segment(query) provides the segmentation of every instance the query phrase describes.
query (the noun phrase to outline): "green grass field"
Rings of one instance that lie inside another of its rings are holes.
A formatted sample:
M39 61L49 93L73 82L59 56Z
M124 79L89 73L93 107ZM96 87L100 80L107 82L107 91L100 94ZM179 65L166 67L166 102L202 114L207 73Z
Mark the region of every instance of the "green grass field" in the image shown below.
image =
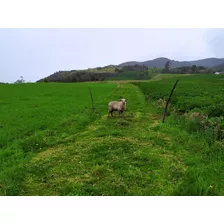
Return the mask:
M161 121L161 110L158 100L162 99L168 95L177 76L161 77L154 77L151 81L132 84L125 81L115 82L62 84L48 83L8 85L0 85L0 195L224 195L224 166L223 139L214 139L203 131L199 130L190 131L191 127L183 117L181 113L190 113L196 109L189 107L189 94L184 97L186 92L192 95L193 99L200 100L200 112L207 111L206 99L196 98L202 94L198 86L209 92L202 95L210 101L211 92L216 106L224 87L224 81L219 80L215 77L192 76L182 77L174 93L172 103L164 125ZM107 105L110 100L119 100L120 96L127 99L127 112L121 117L107 118ZM96 110L92 113L88 85L92 91ZM186 107L184 112L180 108L180 100L184 100ZM209 119L220 119L221 114L207 118Z

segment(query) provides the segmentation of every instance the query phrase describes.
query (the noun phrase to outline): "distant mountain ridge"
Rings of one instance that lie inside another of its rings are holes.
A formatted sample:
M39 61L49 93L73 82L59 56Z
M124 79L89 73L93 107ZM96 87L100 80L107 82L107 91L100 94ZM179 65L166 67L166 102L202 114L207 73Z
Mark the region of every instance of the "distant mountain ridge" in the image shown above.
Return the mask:
M116 65L109 65L102 67L90 68L83 70L59 71L44 78L37 81L38 82L73 82L96 81L102 81L109 78L113 78L122 77L126 76L126 78L130 76L134 79L142 79L146 78L148 68L156 68L160 70L164 68L167 61L171 62L170 68L173 69L172 73L180 73L182 74L188 72L192 72L191 66L196 65L198 68L197 72L205 72L212 73L210 72L220 71L224 70L224 58L207 58L199 60L191 61L179 61L171 60L165 57L160 57L155 59L142 62L132 61L127 62ZM199 68L201 66L204 68Z
M119 67L129 66L140 65L152 68L154 67L159 68L164 68L165 63L169 60L170 62L171 60L171 68L177 68L186 66L190 66L194 65L199 66L203 66L208 68L212 68L217 67L220 65L224 64L224 58L208 58L192 61L177 61L169 59L165 57L160 57L155 59L142 62L132 61L122 63L117 66L121 66Z

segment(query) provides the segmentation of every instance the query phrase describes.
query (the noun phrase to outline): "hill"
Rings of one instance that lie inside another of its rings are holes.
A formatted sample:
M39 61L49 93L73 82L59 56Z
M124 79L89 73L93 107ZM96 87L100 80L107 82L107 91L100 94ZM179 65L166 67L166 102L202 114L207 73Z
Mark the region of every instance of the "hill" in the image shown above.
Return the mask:
M148 68L145 66L138 66L140 65L132 66L128 66L120 67L112 65L111 65L103 67L91 68L84 70L59 71L47 77L37 81L38 82L76 82L97 81L102 81L110 79L122 79L136 79L134 80L143 79L148 79Z
M171 62L170 69L171 67L170 73L190 73L194 72L191 68L194 64L198 67L203 67L194 70L198 73L211 73L224 68L224 59L214 58L210 58L192 61L178 61L167 59L169 58L161 57L155 59L142 62L133 61L127 62L117 65L110 65L103 67L91 68L83 70L59 71L54 73L49 76L37 81L38 82L80 82L93 81L116 80L123 80L127 79L138 80L144 80L148 79L154 75L160 73L164 67L167 61ZM153 71L148 71L153 68Z
M138 65L145 66L153 68L153 67L160 68L164 68L165 63L169 60L170 62L171 60L171 68L176 68L188 66L192 66L194 65L199 66L203 66L208 68L212 68L224 63L224 58L221 59L217 58L208 58L199 60L191 61L178 61L172 60L168 58L164 57L160 57L155 59L142 62L132 61L119 64L119 66L123 67L124 66L133 66L137 64Z
M218 65L213 68L217 70L220 71L224 70L224 63L222 63Z

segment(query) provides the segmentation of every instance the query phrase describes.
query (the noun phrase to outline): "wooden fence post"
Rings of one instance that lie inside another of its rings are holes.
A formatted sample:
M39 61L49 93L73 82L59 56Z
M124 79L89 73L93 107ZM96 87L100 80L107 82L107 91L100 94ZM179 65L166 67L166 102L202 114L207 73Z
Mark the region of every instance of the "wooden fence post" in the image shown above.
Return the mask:
M91 100L92 104L92 111L96 110L95 109L93 100L92 93L90 87L88 87Z
M164 124L166 114L167 112L167 108L173 93L174 89L175 89L177 84L179 80L177 80L174 85L171 91L168 99L166 103L166 106L165 107L163 116L162 121Z

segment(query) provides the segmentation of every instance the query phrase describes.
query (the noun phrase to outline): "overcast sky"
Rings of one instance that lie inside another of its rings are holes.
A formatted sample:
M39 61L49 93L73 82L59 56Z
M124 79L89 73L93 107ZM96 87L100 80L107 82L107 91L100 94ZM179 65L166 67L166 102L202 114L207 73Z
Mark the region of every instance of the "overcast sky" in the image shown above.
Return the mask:
M118 64L128 61L144 61L153 59L159 57L169 57L167 58L181 61L186 60L194 60L212 57L224 58L224 29L129 29L18 29L0 29L0 82L14 82L22 75L26 81L36 81L60 70L84 69L93 67L104 66L111 64Z

